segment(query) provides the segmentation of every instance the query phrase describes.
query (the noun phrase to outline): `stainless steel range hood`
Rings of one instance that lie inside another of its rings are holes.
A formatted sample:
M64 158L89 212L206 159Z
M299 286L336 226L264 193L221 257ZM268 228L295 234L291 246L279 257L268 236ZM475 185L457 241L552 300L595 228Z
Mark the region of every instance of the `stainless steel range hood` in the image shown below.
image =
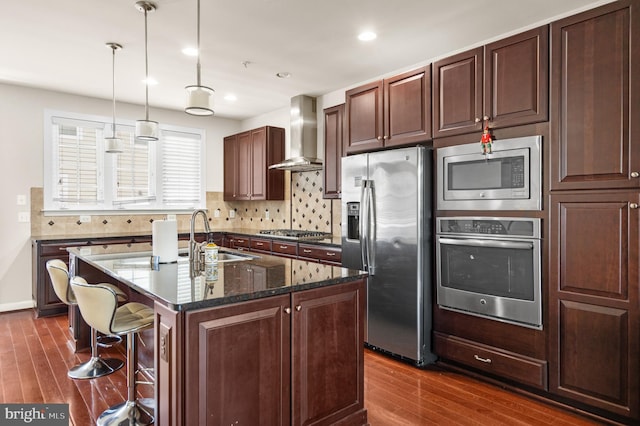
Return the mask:
M304 171L321 170L323 166L322 160L317 157L317 122L316 99L312 97L304 95L300 95L291 99L291 115L289 151L289 158L282 163L271 165L268 169L277 169L295 171L293 172Z

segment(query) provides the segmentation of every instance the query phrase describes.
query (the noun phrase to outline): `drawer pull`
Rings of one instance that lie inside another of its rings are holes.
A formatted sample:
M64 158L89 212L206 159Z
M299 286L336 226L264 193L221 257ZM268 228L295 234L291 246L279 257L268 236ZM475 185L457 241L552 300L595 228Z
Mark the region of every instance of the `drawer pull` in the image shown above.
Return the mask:
M313 251L309 249L303 249L303 252L306 253L310 253Z
M244 243L245 241L246 240L239 239L235 241L239 242L237 243Z
M259 246L263 246L263 243L259 242L256 242L256 245Z
M328 256L334 256L337 254L334 252L326 252L325 254Z
M287 249L290 247L281 245L278 247L281 249Z
M477 355L474 355L474 358L478 361L489 364L493 363L491 362L493 361L489 358L483 358Z

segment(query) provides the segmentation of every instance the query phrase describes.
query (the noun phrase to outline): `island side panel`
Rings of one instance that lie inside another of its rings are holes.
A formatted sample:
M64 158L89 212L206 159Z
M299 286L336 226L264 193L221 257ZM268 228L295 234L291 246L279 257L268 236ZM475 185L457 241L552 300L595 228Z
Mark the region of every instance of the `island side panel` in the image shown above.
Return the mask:
M156 378L155 383L155 396L156 402L155 425L160 426L181 426L188 423L184 423L184 339L184 313L172 310L157 302L154 306L155 316L155 354L154 352Z

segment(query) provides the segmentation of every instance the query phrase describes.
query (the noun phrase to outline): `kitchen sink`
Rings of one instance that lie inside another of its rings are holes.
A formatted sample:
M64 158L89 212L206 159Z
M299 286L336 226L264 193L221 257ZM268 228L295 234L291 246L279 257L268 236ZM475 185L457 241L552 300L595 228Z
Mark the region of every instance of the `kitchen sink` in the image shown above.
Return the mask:
M227 250L218 250L218 263L223 263L245 261L260 258L258 256L242 253L226 251ZM179 257L184 257L188 258L189 254L187 251L179 253Z
M226 251L220 251L219 249L218 256L218 262L229 262L244 261L258 258L258 256L253 256L253 255L233 253Z

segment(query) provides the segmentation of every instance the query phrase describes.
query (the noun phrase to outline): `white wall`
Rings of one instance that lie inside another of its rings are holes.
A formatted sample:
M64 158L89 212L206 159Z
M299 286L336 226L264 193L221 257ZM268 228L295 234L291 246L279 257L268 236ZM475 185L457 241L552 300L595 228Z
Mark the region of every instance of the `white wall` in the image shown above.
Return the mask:
M32 307L31 282L31 236L30 223L18 223L18 212L30 212L30 187L43 187L43 137L44 109L50 109L111 117L111 101L0 83L0 145L3 151L0 157L0 199L4 201L0 214L0 311ZM223 137L240 131L240 121L213 117L192 117L180 111L150 108L150 118L162 123L206 129L206 190L220 193L223 189ZM144 106L117 103L117 118L131 120L143 118ZM16 205L17 195L26 195L28 204L22 206Z

